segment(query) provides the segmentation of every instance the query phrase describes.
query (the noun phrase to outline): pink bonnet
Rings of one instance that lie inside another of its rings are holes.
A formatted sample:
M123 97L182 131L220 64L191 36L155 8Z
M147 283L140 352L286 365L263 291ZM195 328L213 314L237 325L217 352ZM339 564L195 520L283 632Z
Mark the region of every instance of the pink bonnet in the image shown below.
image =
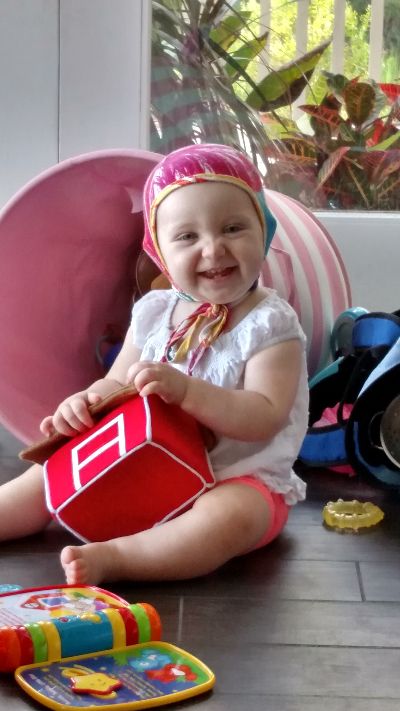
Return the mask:
M169 276L158 246L156 227L156 215L158 206L167 195L174 190L196 182L213 181L230 183L244 189L251 197L265 232L265 252L267 252L276 228L276 221L266 205L261 176L257 169L244 153L228 146L219 144L193 144L177 150L167 155L155 167L149 176L144 187L144 212L145 230L143 242L143 249L164 273Z

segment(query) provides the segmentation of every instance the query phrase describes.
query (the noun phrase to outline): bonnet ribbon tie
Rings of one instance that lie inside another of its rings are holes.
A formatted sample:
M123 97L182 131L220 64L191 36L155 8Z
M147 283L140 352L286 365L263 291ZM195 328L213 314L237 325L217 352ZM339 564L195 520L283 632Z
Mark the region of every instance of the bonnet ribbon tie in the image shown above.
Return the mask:
M227 322L229 311L228 307L223 304L219 304L203 303L189 316L182 321L171 334L166 345L163 357L161 362L179 362L184 360L187 356L189 352L192 340L198 330L198 345L192 352L188 366L188 374L191 375L194 368L206 349L216 340L225 327Z

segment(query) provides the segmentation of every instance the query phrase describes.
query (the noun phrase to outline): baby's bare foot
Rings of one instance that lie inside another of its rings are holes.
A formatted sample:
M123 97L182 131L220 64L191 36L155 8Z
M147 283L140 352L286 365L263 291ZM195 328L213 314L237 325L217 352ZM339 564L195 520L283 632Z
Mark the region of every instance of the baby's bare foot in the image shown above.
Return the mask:
M80 546L67 546L62 550L60 558L65 574L67 583L72 585L85 584L96 584L100 582L105 578L110 576L110 551L107 550L108 543L91 543Z

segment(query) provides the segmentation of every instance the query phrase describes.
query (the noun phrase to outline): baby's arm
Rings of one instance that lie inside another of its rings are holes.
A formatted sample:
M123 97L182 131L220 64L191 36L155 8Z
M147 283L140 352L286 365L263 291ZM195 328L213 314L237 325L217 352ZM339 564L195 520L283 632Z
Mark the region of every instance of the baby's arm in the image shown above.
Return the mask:
M187 376L168 364L140 362L130 367L128 377L134 383L141 395L158 394L167 402L179 404L183 409L217 434L245 441L254 441L270 439L281 430L287 421L296 396L300 377L303 347L299 339L292 339L270 347L253 356L246 365L243 390L236 390L219 387L197 378Z
M68 436L72 436L89 428L94 424L88 409L88 406L99 402L108 395L124 385L129 366L140 358L141 351L132 344L132 336L129 328L121 350L106 376L92 383L87 389L74 394L65 399L58 407L53 415L45 418L40 425L41 432L48 437L56 431Z

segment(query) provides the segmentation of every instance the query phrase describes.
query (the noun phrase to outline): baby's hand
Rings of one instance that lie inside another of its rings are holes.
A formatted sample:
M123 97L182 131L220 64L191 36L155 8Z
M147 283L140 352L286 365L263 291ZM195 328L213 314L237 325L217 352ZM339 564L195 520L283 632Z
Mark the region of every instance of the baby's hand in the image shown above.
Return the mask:
M189 377L172 366L165 363L140 361L131 366L128 371L127 378L127 383L133 383L142 397L146 397L152 394L158 394L167 404L181 404L186 396L189 383Z
M54 414L45 418L40 425L40 429L43 434L48 437L52 435L56 432L69 436L73 436L80 432L82 432L93 426L94 423L88 409L88 405L95 404L101 401L102 397L97 393L83 391L69 397L60 404Z

